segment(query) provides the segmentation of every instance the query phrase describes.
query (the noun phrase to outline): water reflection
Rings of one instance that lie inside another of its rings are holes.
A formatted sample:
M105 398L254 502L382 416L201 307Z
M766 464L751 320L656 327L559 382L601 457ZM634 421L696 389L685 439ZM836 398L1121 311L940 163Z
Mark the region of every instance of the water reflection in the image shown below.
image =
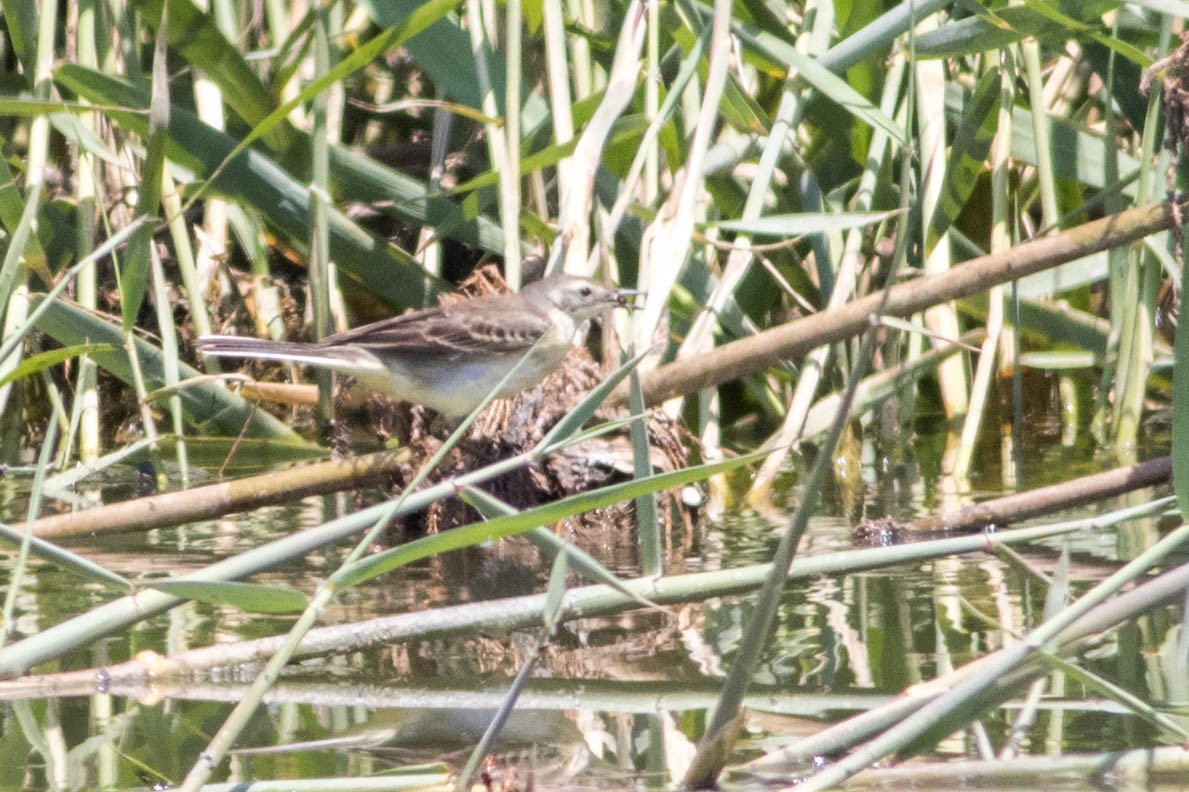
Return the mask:
M1057 560L1056 542L1019 551L1019 558L981 553L846 575L823 575L791 584L747 704L751 713L736 758L739 762L793 741L1015 640L1040 620L1047 588L1037 574L1052 572ZM567 621L543 651L537 678L520 698L518 715L491 768L543 788L620 788L667 783L696 739L753 608L750 596L728 596L700 603ZM520 667L537 630L443 634L300 664L273 690L241 745L285 749L239 753L228 770L232 779L333 777L432 761L458 767ZM257 669L237 666L173 684L151 679L136 687L111 683L98 693L93 673L73 689L13 693L1 716L0 786L127 786L179 780ZM541 590L549 570L535 547L516 539L413 564L340 596L322 617L329 625ZM180 573L325 519L347 505L341 500L312 499L238 518L77 545L75 549L133 580ZM233 608L190 603L59 662L60 669L88 669L119 663L146 649L170 654L213 644L230 645L287 630L291 618L248 615ZM1086 650L1083 665L1158 705L1189 699L1189 683L1179 663L1180 615L1171 608L1155 610ZM1052 684L1024 746L1032 752L1119 749L1167 740L1153 725L1108 702L1083 679ZM711 570L770 558L779 526L755 513L671 533L669 568ZM17 633L28 634L110 599L110 592L35 561L18 603ZM1115 530L1085 531L1070 543L1075 594L1101 579L1164 524L1154 520L1130 526L1125 542ZM1001 745L1020 706L1013 700L937 746L940 756L974 756L982 741ZM311 591L338 564L344 551L333 548L256 580ZM809 557L853 548L848 524L838 518L814 519L801 550ZM622 573L637 563L631 540L606 534L589 548Z

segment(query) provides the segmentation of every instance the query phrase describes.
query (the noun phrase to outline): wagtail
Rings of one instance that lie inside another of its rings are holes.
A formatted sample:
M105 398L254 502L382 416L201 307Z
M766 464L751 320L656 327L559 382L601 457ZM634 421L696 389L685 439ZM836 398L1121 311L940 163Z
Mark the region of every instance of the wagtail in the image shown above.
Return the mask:
M612 289L590 279L566 275L555 275L527 284L520 293L492 295L411 312L326 337L317 343L284 342L237 336L201 336L197 349L204 355L288 361L327 369L354 377L362 385L396 400L425 405L451 421L469 414L527 354L527 359L497 393L498 398L510 396L541 381L560 364L582 323L613 307L624 306L635 291Z

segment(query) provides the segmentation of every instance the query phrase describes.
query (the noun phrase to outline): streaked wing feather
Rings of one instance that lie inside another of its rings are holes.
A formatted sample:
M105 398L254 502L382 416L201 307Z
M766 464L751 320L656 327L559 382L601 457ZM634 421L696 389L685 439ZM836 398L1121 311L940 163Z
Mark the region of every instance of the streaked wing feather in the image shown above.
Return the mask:
M365 348L383 348L427 355L450 355L472 351L479 348L495 353L514 354L524 351L552 327L546 316L530 310L519 300L511 301L493 297L413 312L350 330L324 339L322 344L351 344Z

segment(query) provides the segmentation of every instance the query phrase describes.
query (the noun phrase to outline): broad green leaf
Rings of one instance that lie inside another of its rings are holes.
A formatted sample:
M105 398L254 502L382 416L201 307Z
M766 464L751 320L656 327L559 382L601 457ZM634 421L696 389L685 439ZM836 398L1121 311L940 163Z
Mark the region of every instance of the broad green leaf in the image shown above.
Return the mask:
M7 40L23 67L24 80L30 80L35 71L33 62L36 45L36 32L41 4L32 0L9 0L0 6L0 11L3 15Z
M213 18L190 0L168 0L167 39L170 48L193 66L202 70L204 76L215 83L228 107L249 126L254 126L264 120L275 107L273 96L241 54L217 26ZM293 142L294 130L286 122L275 125L263 138L266 145L274 151L285 151ZM136 0L135 5L149 25L156 29L160 24L166 0Z
M525 24L530 34L536 34L540 31L544 21L544 0L528 0L522 3L522 12Z
M1109 257L1108 252L1100 252L1063 265L1032 274L1018 281L1018 293L1020 297L1039 299L1068 292L1081 287L1104 281L1108 275Z
M657 475L649 479L635 480L564 498L546 505L489 521L456 528L443 533L418 539L395 548L368 556L343 569L336 577L336 582L343 587L350 586L423 558L517 534L542 526L552 524L573 515L669 488L703 480L718 473L724 473L762 458L767 451L748 454L732 459Z
M360 228L339 211L330 210L331 252L340 268L345 286L401 306L424 306L429 292L439 288L410 258L388 242ZM214 189L229 198L253 207L299 251L307 250L310 221L308 186L299 182L264 153L249 148L225 164L212 183ZM171 110L167 151L169 158L201 176L210 177L236 147L235 139L199 121L191 112L175 105ZM55 77L62 86L106 107L105 112L114 122L143 135L147 132L147 121L142 112L130 109L145 106L146 92L115 78L67 63L59 69Z
M996 134L1002 87L1002 74L997 68L987 71L979 81L972 96L965 106L961 122L955 134L941 194L929 224L925 247L925 256L929 254L962 211L987 161L993 139Z
M292 588L223 581L155 580L141 581L140 585L175 596L215 605L230 605L249 612L275 614L301 612L308 605L308 597L303 593Z
M520 164L520 172L522 176L551 167L572 154L579 140L575 138L564 144L552 144L541 150L522 156ZM639 115L626 115L619 118L613 123L611 133L608 139L608 147L620 144L638 141L648 126L647 118ZM493 171L487 171L453 188L451 195L461 195L486 187L498 186L499 174Z
M28 96L0 95L0 116L32 117L49 114L53 125L64 137L116 167L125 167L126 163L103 141L90 129L79 123L75 114L85 112L95 112L95 107L84 103L60 101L44 101ZM5 184L11 187L16 186L5 179Z
M51 122L56 130L65 138L78 146L79 150L88 152L112 166L121 169L126 167L126 161L114 151L107 141L102 140L90 127L81 123L76 115L65 113L57 113L51 116ZM88 112L94 112L95 108L87 107Z
M165 33L158 32L154 49L145 154L142 160L136 211L140 217L156 218L160 209L166 149L170 119L170 92ZM146 223L137 230L123 255L119 259L118 284L120 292L120 305L125 333L131 333L136 326L141 306L148 288L151 252L155 230L154 225Z
M7 160L0 156L0 221L8 235L4 243L6 246L21 222L25 207L25 200ZM28 234L24 255L25 265L36 272L45 268L45 254L37 234Z
M750 221L726 221L715 224L721 230L762 236L795 237L810 234L836 232L876 224L896 215L897 211L886 212L802 213L761 217Z
M206 381L181 390L182 407L188 420L209 432L231 436L265 437L284 440L299 445L309 445L286 424L265 411L259 409L214 381ZM65 300L59 299L51 302L37 323L38 328L66 347L89 343L113 347L111 352L92 352L92 357L99 366L130 385L132 374L127 355L122 348L123 338L121 330L98 315ZM161 388L165 382L163 354L160 349L136 337L137 351L148 389ZM185 379L203 376L196 370L179 362L180 376ZM40 294L32 298L33 305L38 306L45 300Z
M1144 68L1128 60L1117 57L1108 46L1097 41L1084 41L1079 61L1084 68L1090 68L1104 84L1109 82L1112 86L1111 99L1117 111L1121 113L1138 133L1146 127L1149 97L1139 90ZM1162 79L1153 81L1152 91L1159 97L1163 80L1177 78L1169 73ZM1127 149L1120 146L1120 156Z
M443 15L431 24L424 27L402 44L415 62L446 95L477 110L482 110L482 100L470 36L455 17ZM380 27L387 28L402 24L422 7L430 5L422 0L368 0L364 5L370 10L373 21ZM534 92L526 92L521 110L522 129L527 132L548 120L549 110L545 101ZM488 50L486 54L489 81L496 101L497 113L504 116L505 66L502 58ZM531 9L525 8L526 17L531 16Z
M1013 6L997 9L994 18L987 15L973 16L948 22L941 27L917 36L915 40L915 55L924 58L949 58L975 54L1004 48L1030 37L1042 37L1067 33L1068 29L1063 25L1025 6Z
M445 195L429 193L425 184L388 166L361 152L341 146L331 147L331 176L336 194L355 202L372 203L381 214L394 216L406 222L431 226L439 238L449 238L493 252L503 254L503 234L498 224L466 202L459 203Z
M784 10L778 6L770 7L761 0L741 0L735 6L732 12L733 16L740 21L757 27L774 35L788 35L788 23L778 11Z
M1062 8L1058 9L1046 0L1025 0L1025 5L1043 16L1060 24L1068 30L1071 35L1081 34L1104 46L1132 63L1145 68L1152 62L1150 58L1129 42L1099 32L1097 25L1104 13L1117 7L1120 3L1114 2L1061 3Z
M428 0L414 8L397 23L362 43L339 60L324 74L319 75L292 98L276 108L265 118L256 124L245 138L239 141L216 170L221 171L223 164L242 153L257 140L265 136L277 125L287 123L288 114L303 103L310 101L332 86L347 79L385 53L406 43L453 11L460 0Z
M283 438L220 436L190 436L185 438L186 454L191 465L217 470L227 477L249 475L280 466L287 466L295 463L327 458L329 450L301 439L297 442ZM164 454L172 453L176 445L176 439L172 434L161 437L160 446Z
M1114 184L1110 179L1104 153L1113 143L1107 143L1102 136L1063 118L1049 115L1052 165L1056 176L1100 189L1118 189L1126 196L1134 196L1134 184L1126 181L1122 184ZM1036 145L1031 114L1027 108L1015 107L1012 112L1012 157L1034 166L1037 162ZM946 115L952 123L959 124L966 113L966 106L971 101L969 93L958 86L951 84L946 87ZM1135 173L1140 166L1138 160L1122 151L1115 151L1119 168L1124 177Z
M818 61L801 53L791 44L768 33L739 25L733 25L732 30L748 45L760 50L769 57L782 64L786 70L796 72L798 77L817 91L824 98L837 104L852 115L873 127L882 129L896 141L902 143L907 142L907 135L900 125Z
M66 111L77 112L91 111L95 108L81 103L39 100L30 96L2 95L0 99L0 116L31 117L50 114L58 114Z
M16 380L22 379L36 373L53 367L70 359L99 352L111 352L116 351L117 347L107 343L100 344L83 344L51 350L26 358L12 371L6 376L0 379L0 388Z
M993 17L989 15L974 16L950 22L938 29L917 36L915 51L919 58L950 58L976 54L1010 46L1026 38L1088 37L1141 66L1147 66L1152 60L1131 44L1103 34L1096 29L1096 25L1086 22L1102 15L1102 6L1087 4L1078 18L1069 15L1047 3L1027 0L1027 5L1011 6L998 9Z
M477 77L470 36L455 20L439 19L406 42L404 46L418 65L446 95L459 102L477 109L482 107L482 98ZM388 28L401 23L421 4L420 0L365 0L363 6L369 10L372 21L381 28ZM491 72L490 80L497 104L497 113L503 114L504 81L503 63L488 51L487 57Z
M459 206L443 196L429 196L423 184L372 158L340 147L332 149L332 181L336 193L358 202L370 202L405 221L433 226L439 237L451 237L499 253L504 247L499 227L484 217L466 216ZM223 36L208 15L198 11L188 0L170 0L169 42L182 56L216 82L232 110L249 125L263 124L276 107L271 94L244 59ZM309 136L293 129L285 118L270 123L261 140L282 159L282 164L300 170L308 160ZM469 75L467 85L474 85L474 70L466 60L453 57L458 48L437 40L439 27L451 28L449 44L469 46L465 33L443 19L418 35L409 43L427 51L427 57L449 52L445 62L450 69ZM392 27L405 19L422 4L413 2L397 16L387 4L377 20L384 27ZM163 0L145 0L142 4L151 24L158 25ZM436 72L433 79L440 88L454 83L446 73ZM463 94L474 94L476 101L471 107L478 108L477 88Z
M1066 348L1087 352L1099 358L1105 354L1110 322L1064 304L1022 298L1019 303L1020 317L1020 331L1023 339L1030 345ZM987 313L987 300L985 294L959 301L962 311L984 321Z
M771 128L772 121L765 109L748 93L742 89L734 75L728 75L719 109L720 114L724 121L742 132L765 136Z

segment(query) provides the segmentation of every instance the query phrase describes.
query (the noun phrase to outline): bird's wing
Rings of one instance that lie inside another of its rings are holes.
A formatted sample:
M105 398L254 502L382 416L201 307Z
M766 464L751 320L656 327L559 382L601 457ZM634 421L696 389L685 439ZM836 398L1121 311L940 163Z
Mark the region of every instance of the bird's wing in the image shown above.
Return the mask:
M386 349L400 352L447 356L479 350L502 354L522 354L547 332L552 325L548 317L526 305L522 300L506 300L500 297L480 298L459 303L417 311L350 330L322 339L324 345L349 344L381 352Z

